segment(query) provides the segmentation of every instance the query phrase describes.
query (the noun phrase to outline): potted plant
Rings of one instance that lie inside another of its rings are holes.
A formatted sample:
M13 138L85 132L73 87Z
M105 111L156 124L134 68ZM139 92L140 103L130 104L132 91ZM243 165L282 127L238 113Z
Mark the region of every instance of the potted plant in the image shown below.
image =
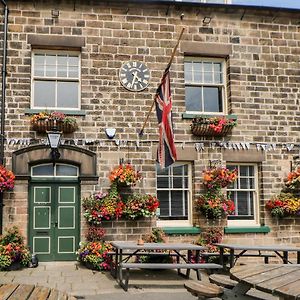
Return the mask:
M292 216L299 216L300 214L300 198L296 197L294 194L290 193L283 193L283 192L278 195L273 197L272 199L267 201L266 206L267 210L269 210L272 216L272 217L283 218L281 217Z
M78 127L76 119L72 117L67 116L63 113L54 111L55 112L50 113L46 112L41 112L33 115L30 120L32 125L33 130L34 130L40 133L45 133L46 131L50 131L54 128L65 133L71 133L75 131Z
M208 168L203 171L203 184L206 189L218 189L227 187L229 185L234 182L237 178L237 170L230 170L227 168L223 166L219 166L217 167L212 167Z
M111 189L109 193L99 192L83 199L84 216L90 225L99 225L102 221L107 220L117 219L121 217L124 209L124 204L121 199L120 195L117 193L115 189Z
M9 170L8 170L2 165L0 165L0 192L13 190L15 181L15 176L13 172Z
M30 250L26 247L24 243L24 239L21 235L17 227L13 227L6 230L5 234L0 237L0 270L14 270L18 269L28 266L31 259Z
M124 213L123 211L124 216L130 219L135 219L143 217L151 217L155 215L156 211L159 206L159 202L157 198L156 197L149 194L140 194L134 193L136 194L129 195L125 203Z
M196 205L197 209L203 213L206 217L208 219L220 219L228 216L229 215L233 214L235 207L234 202L226 197L226 196L221 190L217 189L218 190L209 190L205 193L199 196L199 197L196 201Z
M129 163L125 165L121 164L117 167L111 171L109 178L111 182L116 184L119 186L133 186L138 182L140 181L142 177L139 171L136 171L134 167Z
M109 254L108 256L108 252L112 250L112 246L108 243L100 241L95 241L93 242L82 242L81 241L79 250L77 252L77 260L86 266L87 268L100 271L103 270L109 270L110 268L110 260L111 258Z
M203 171L203 185L205 189L204 193L199 196L196 200L195 203L197 209L206 216L207 219L219 219L225 218L229 215L233 214L235 210L234 202L230 199L227 194L223 193L222 189L233 183L237 178L237 169L230 170L223 166L217 166L208 168Z
M230 133L233 127L237 125L237 123L236 118L226 118L225 116L207 117L202 116L202 117L193 118L191 126L191 130L194 135L201 136L224 136Z

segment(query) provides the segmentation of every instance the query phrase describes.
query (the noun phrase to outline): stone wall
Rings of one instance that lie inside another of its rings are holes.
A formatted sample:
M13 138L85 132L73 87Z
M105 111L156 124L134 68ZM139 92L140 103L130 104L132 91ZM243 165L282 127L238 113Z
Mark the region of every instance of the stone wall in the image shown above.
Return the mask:
M264 153L264 159L259 162L260 190L260 222L271 227L271 234L248 234L227 236L228 240L252 240L256 242L283 243L287 242L299 244L299 219L274 222L265 210L265 202L273 195L279 192L282 186L282 179L290 169L290 162L299 149L287 150L283 145L287 143L299 143L299 102L300 90L299 58L300 50L299 11L239 9L198 6L193 7L178 3L171 5L134 4L94 1L26 1L16 0L9 3L6 116L5 129L7 138L30 138L38 141L46 137L31 130L29 118L25 111L30 108L31 94L31 55L34 45L29 44L31 35L53 44L55 40L83 38L84 43L81 49L81 109L87 113L78 117L79 130L64 137L74 140L81 139L106 140L104 128L115 127L117 131L115 139L128 141L126 146L117 146L114 140L103 145L96 144L82 146L97 153L97 164L98 184L82 186L82 196L96 190L106 190L109 186L108 174L120 159L130 160L142 174L145 180L135 189L150 193L156 193L155 172L155 150L157 146L157 122L154 112L150 117L143 138L139 140L138 133L147 114L157 87L182 27L186 28L182 41L171 68L171 81L173 97L173 110L175 139L180 150L179 158L193 162L193 199L201 192L201 172L210 159L221 159L225 164L224 149L217 147L195 152L194 143L200 140L189 132L191 120L182 118L185 112L184 93L183 51L190 47L200 55L209 49L231 49L227 61L228 83L227 95L228 101L228 114L238 115L238 125L225 141L258 143L277 143L283 146ZM130 92L121 86L118 74L120 66L128 60L139 60L146 63L152 73L149 87L141 93ZM15 192L6 194L4 224L18 223L26 233L26 203L27 183L17 182ZM5 154L7 166L11 166L11 153L25 145L6 144ZM205 25L201 22L205 16L211 16L211 24ZM199 214L195 212L191 224L199 224ZM53 17L51 10L59 10L59 17ZM247 150L228 150L236 154ZM116 231L120 238L124 223L122 227ZM82 219L82 233L86 225ZM256 153L265 151L252 149ZM135 234L131 228L127 233ZM181 147L184 142L187 147Z

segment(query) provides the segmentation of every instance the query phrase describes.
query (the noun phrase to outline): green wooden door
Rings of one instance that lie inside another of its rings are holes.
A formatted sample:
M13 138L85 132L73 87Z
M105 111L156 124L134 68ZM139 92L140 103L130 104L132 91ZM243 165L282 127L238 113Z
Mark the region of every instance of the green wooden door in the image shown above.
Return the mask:
M32 183L30 187L29 223L29 232L31 251L37 255L40 261L75 260L76 258L75 252L77 249L79 241L79 211L78 188L78 184L70 183Z

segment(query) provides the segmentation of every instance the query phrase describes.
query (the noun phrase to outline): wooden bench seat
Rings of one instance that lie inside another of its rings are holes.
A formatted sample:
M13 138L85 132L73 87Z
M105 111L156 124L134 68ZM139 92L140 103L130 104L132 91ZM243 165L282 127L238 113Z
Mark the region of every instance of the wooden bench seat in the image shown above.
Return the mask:
M224 268L221 265L212 263L197 264L185 263L120 263L119 268L119 276L120 284L126 292L128 290L129 274L130 269L152 269L150 270L157 269L176 269L178 270L178 274L187 278L189 278L190 271L191 269L196 271L197 275L197 279L200 280L200 270L207 269L220 269ZM186 274L181 273L180 269L187 269ZM123 281L123 270L125 270L125 275Z
M225 288L232 289L237 285L237 281L231 279L228 275L220 274L211 274L209 277L209 281L214 284L216 284Z
M211 283L200 281L189 281L184 284L185 288L194 296L198 297L198 299L204 299L217 297L221 296L224 292L224 289L221 287Z

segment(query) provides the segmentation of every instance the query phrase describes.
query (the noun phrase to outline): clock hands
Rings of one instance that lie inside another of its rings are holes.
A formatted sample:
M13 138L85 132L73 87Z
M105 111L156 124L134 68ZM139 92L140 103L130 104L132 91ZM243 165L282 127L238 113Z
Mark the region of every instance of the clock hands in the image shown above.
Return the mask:
M132 73L133 77L131 84L131 87L133 87L134 83L136 80L136 78L138 82L142 82L141 78L137 76L138 71L137 73L137 71Z

